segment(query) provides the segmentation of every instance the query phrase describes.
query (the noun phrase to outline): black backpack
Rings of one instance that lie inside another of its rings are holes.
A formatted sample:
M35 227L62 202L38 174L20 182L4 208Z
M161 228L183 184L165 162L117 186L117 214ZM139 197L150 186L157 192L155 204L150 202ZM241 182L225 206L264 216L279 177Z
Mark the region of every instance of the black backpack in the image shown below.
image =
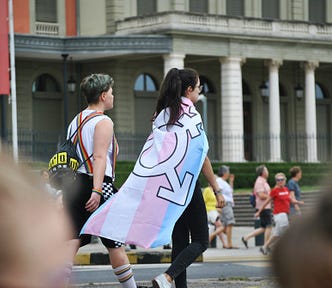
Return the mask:
M77 141L78 143L78 137L73 138L79 131L89 120L97 116L102 115L101 113L94 112L85 117L85 118L79 125L75 131L75 132L71 134L69 138L62 143L58 148L56 152L51 158L49 162L48 168L49 172L49 179L51 186L58 190L62 190L66 188L71 186L74 182L76 178L76 172L79 167L83 165L86 161L92 157L92 153L88 158L83 161L81 160L76 151Z
M249 197L249 201L252 207L255 208L256 206L256 196L254 192L252 192L252 193Z

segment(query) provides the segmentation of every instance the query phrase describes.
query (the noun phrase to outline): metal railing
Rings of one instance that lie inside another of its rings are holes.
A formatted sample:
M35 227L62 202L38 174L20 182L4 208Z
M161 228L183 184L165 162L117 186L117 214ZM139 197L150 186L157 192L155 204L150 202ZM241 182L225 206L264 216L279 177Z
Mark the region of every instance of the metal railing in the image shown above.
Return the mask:
M35 24L35 28L36 34L41 35L55 36L59 36L59 24L57 23L40 22L36 22Z
M242 137L229 135L218 136L212 135L208 135L209 143L209 158L213 161L223 161L223 157L222 153L226 153L224 147L227 146L227 151L234 153L238 153L234 149L238 149L239 145L232 145L239 142L243 143L245 161L265 162L270 160L270 154L271 140L275 140L270 135L264 134L249 134ZM286 134L279 136L281 155L281 161L292 162L307 162L310 146L308 142L316 142L317 160L321 162L332 161L332 137L327 134L319 134L315 137L299 133L300 134ZM31 161L40 161L47 162L55 152L58 144L62 142L64 138L63 133L49 132L38 132L30 130L18 130L19 150L19 155ZM120 148L118 160L131 161L136 160L148 136L149 135L142 135L126 134L116 133ZM9 151L11 148L11 132L9 130L7 140L2 141L2 147L8 146Z

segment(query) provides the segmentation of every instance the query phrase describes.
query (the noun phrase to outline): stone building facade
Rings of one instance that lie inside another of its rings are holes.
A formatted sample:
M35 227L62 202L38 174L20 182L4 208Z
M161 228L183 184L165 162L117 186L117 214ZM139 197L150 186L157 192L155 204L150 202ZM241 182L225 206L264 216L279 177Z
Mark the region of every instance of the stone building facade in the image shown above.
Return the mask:
M150 130L153 111L161 81L171 67L191 67L197 69L204 85L202 100L197 105L203 116L210 143L210 159L226 162L263 161L277 162L282 161L314 162L331 160L331 120L332 24L332 0L126 0L14 0L16 77L17 81L17 100L19 143L21 153L36 159L46 159L63 135L67 123L85 105L78 90L80 80L86 75L97 72L109 73L114 79L115 108L109 114L115 122L115 128L121 145L120 159L134 160ZM11 120L10 104L3 100L1 121L2 133L10 142ZM77 82L75 92L68 91L68 80Z

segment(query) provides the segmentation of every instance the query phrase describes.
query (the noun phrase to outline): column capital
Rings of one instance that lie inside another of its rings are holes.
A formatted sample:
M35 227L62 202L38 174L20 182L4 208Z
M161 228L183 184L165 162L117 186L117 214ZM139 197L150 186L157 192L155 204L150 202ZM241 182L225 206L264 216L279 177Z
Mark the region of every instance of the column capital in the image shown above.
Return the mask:
M309 70L314 71L318 66L319 68L319 62L317 61L307 61L309 62L305 62L304 65L304 70L307 71L311 71Z
M220 57L219 60L221 64L236 62L240 62L241 67L246 61L246 58L240 57Z
M267 66L271 68L274 68L279 69L280 66L283 65L283 60L279 59L268 59L270 60L266 60L265 59L264 64Z

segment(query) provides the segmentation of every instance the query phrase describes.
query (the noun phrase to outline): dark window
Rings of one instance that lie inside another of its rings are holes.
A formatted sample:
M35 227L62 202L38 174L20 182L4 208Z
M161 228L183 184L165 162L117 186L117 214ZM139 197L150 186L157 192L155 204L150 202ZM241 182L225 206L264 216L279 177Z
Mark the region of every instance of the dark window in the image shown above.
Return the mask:
M208 13L208 1L196 0L190 0L189 5L189 10L190 12L203 13Z
M279 0L263 0L262 3L262 18L273 19L278 19L280 18L279 13Z
M226 12L228 16L244 16L244 1L242 0L227 0L226 7Z
M35 0L35 1L36 21L41 22L57 23L58 22L57 15L57 1L51 0Z
M321 23L325 23L326 21L326 0L309 0L309 21L312 22Z
M247 96L251 95L250 89L247 83L247 81L246 83L243 79L242 84L242 94Z
M148 91L150 92L157 91L157 86L155 82L151 76L147 74L143 73L145 74L140 74L137 78L135 82L134 89L136 91Z
M60 92L59 84L57 82L51 75L47 74L43 74L36 78L32 85L32 92Z
M140 16L146 15L148 14L152 14L156 12L157 10L156 0L137 0L137 15Z
M326 99L327 97L327 96L323 88L320 84L316 83L315 86L315 93L316 99Z

